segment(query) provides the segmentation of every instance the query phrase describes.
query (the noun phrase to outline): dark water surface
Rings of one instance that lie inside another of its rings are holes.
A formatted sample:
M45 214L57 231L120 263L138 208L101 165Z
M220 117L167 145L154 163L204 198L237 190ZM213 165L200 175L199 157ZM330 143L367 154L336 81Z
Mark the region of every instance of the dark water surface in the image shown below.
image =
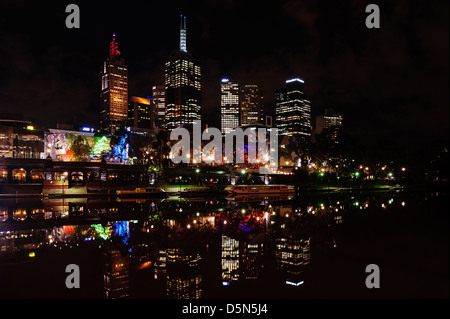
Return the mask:
M83 199L0 199L0 298L260 298L448 298L449 234L448 193L394 192L305 193L295 198L215 198L147 200ZM380 270L380 289L368 289L365 284L368 264L377 264ZM71 274L65 270L70 263L79 267L80 288L68 289L65 280Z

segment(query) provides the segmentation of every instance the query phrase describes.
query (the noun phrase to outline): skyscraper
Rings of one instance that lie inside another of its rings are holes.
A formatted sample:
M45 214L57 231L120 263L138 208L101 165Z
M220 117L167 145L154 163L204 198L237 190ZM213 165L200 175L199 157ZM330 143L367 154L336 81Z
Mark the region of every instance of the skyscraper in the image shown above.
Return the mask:
M240 115L239 108L239 84L237 83L230 82L229 79L224 78L221 82L221 130L222 134L226 134L230 132L234 129L239 126Z
M258 85L242 85L240 91L240 125L251 125L261 123L262 117L262 88Z
M191 54L187 53L186 38L186 17L181 16L180 39L180 47L175 57L165 64L166 124L167 129L174 129L181 126L191 127L194 120L201 120L201 68L198 62L192 58Z
M321 134L324 129L326 129L326 134L328 138L338 144L342 133L343 118L342 114L336 114L333 109L325 109L325 115L316 116L316 120L314 132L316 134Z
M123 58L120 57L120 52L118 49L118 44L115 39L115 34L113 34L113 39L110 45L109 57L104 62L101 74L101 98L100 121L100 128L106 131L113 132L127 121L128 113L128 68Z
M156 85L152 87L152 91L153 101L155 102L156 112L156 127L159 128L166 128L166 107L165 90L165 86L163 85Z
M297 135L301 136L307 139L311 138L311 107L309 99L306 96L304 92L304 81L300 79L296 78L286 81L286 87L282 89L276 90L276 124L279 134L288 136Z
M131 96L129 106L128 125L129 125L135 128L150 129L154 128L155 124L155 104L152 99L148 98L144 98L135 96Z

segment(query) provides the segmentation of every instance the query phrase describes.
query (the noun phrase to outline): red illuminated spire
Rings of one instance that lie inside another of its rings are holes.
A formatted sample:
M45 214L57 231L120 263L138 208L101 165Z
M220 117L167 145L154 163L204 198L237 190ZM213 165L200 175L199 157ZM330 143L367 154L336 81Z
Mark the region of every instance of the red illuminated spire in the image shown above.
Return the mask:
M118 49L118 44L115 40L115 32L113 35L113 39L111 43L110 44L110 56L115 56L120 55L120 51Z

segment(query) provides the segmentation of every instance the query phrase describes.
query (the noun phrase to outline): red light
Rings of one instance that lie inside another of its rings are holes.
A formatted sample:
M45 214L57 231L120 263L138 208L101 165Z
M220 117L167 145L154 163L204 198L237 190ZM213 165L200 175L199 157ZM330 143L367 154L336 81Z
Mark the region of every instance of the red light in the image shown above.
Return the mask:
M212 205L213 203L213 201L208 202Z
M212 177L210 180L211 184L213 181Z

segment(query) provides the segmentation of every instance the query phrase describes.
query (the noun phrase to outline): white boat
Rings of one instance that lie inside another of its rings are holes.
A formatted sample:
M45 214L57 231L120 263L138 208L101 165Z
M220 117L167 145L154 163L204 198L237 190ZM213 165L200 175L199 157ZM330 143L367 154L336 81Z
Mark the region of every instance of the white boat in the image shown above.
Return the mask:
M225 189L228 193L233 194L295 194L295 187L288 185L228 185Z

